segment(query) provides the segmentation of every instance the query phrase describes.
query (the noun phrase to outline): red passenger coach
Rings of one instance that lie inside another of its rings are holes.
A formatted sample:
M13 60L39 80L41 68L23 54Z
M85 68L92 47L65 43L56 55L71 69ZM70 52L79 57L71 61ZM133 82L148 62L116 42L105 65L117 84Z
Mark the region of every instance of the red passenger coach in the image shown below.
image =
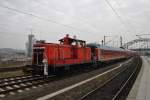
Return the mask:
M127 57L126 50L125 49L117 48L106 46L101 45L93 43L86 45L91 48L93 54L95 54L95 58L96 58L98 63L106 62L115 61L122 59L128 58Z
M43 70L43 67L42 69L44 63L47 64L49 72L51 70L55 70L57 68L64 68L73 65L89 63L91 60L91 49L88 47L86 47L86 43L85 41L71 38L68 35L62 39L58 40L60 41L60 44L51 43L47 43L44 41L37 41L37 42L33 47L33 54L32 65L37 68L34 69L40 70L39 69Z

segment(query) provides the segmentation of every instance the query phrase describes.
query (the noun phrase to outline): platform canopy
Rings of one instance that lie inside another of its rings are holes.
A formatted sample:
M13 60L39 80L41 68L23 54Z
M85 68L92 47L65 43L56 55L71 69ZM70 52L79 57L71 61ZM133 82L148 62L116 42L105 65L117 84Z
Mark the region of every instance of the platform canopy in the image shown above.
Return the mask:
M150 42L150 38L138 38L140 39L136 39L128 42L123 45L124 48L127 48L132 45L139 42Z

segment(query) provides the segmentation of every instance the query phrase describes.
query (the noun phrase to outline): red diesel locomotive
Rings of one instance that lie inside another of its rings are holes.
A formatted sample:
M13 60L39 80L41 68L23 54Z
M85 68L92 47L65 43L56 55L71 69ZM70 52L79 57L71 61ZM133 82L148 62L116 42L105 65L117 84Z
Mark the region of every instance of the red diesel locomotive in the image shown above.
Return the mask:
M103 62L113 61L115 60L127 58L131 56L131 52L123 49L103 46L96 44L90 44L86 45L86 42L82 40L70 38L69 35L65 35L67 36L59 40L60 42L60 44L51 43L47 43L44 41L38 41L36 42L38 43L34 44L33 49L32 66L30 67L33 72L37 74L41 74L47 75L51 73L52 71L56 71L58 69L65 69L70 67L73 66L85 64L94 64L94 66L98 66Z

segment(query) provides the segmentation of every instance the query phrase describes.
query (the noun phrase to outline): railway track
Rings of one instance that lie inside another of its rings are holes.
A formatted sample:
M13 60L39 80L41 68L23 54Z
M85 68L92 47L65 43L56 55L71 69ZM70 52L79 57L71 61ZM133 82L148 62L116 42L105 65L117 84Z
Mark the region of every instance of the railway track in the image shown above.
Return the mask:
M51 81L56 80L60 80L61 82L61 79L63 84L63 80L62 79L83 73L87 73L89 71L85 70L81 71L81 73L78 69L77 72L71 73L71 74L69 73L65 75L62 76L64 77L59 77L59 79L56 75L48 76L47 78L44 77L39 75L33 76L29 75L23 76L19 76L6 78L0 79L0 97L5 97L5 96L7 97L3 99L10 100L6 98L10 98L14 96L12 94L16 94L15 95L14 95L16 99L16 95L17 95L20 95L16 93L21 92L22 92L24 93L21 93L19 94L27 94L31 92L34 93L32 92L36 92L35 89L31 90L33 89L31 88L37 88L35 87L42 86L44 84L54 83ZM24 90L29 90L29 89L32 91L29 91L25 93ZM25 97L20 97L18 96L18 98L23 98ZM30 98L34 97L32 98L36 98L36 95L35 97L33 96ZM50 86L48 87L52 87L54 86ZM89 69L90 71L92 70L90 69ZM57 77L55 78L54 78L55 76ZM28 99L27 96L26 99ZM118 65L120 65L119 63ZM50 90L52 90L51 88ZM131 62L131 59L130 60ZM10 94L12 95L9 95Z
M1 79L0 82L0 97L3 97L8 94L12 94L17 91L19 92L23 92L21 91L25 89L28 90L30 90L28 89L32 87L35 88L39 85L39 86L43 84L52 81L49 79L53 79L52 78L56 76L54 75L48 76L46 77L38 75L34 76L29 75L25 75L23 76L13 77Z
M85 95L79 98L79 100L125 100L137 76L139 71L140 71L141 65L142 63L140 58L136 58L139 60L135 61L138 63L134 63L131 65L132 66L127 68L123 71L118 73L118 74L107 81L101 86L96 88L89 92Z
M33 87L34 89L37 86L41 86L42 84L46 84L56 79L57 81L57 78L53 78L57 75L54 75L46 77L46 78L40 75L34 75L36 76L30 75L21 75L23 76L19 76L4 78L0 78L0 97L4 97L8 95L9 94L13 94L17 92L21 92L23 90L27 90ZM83 73L84 71L84 73L88 72L85 70L81 71L79 68L76 73L76 71L71 73L71 74L69 73L65 75L64 76L63 74L64 78L70 74L70 76ZM87 71L93 70L95 69L90 69ZM61 77L60 78L61 80Z
M53 92L51 92L46 95L40 97L36 100L47 100L45 99L52 100L50 99L55 100L60 100L58 99L65 100L78 100L79 98L80 97L87 93L90 90L94 88L99 84L100 85L104 83L104 82L108 80L113 76L114 76L118 73L122 73L120 72L127 68L128 64L131 64L133 62L132 58L123 63L118 65L118 66L112 68L108 70L106 70L100 73L98 73L94 75L92 75L92 76L80 81L76 82L73 83L73 84L61 89ZM88 99L91 100L93 99ZM104 100L106 99L101 99Z
M0 72L10 72L15 71L22 70L26 67L24 66L19 66L17 67L2 67L0 68Z
M3 82L4 82L7 81L5 82L18 79L24 78L33 77L30 75L19 75L21 76L8 77L4 78L0 78L0 83Z

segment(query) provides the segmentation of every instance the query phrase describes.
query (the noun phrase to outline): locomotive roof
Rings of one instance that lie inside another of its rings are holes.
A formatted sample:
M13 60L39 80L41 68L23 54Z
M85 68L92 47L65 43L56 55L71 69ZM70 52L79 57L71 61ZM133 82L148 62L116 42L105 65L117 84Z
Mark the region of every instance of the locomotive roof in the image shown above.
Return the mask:
M69 38L73 41L71 42L85 42L87 41L77 39ZM63 39L58 40L62 42L65 40Z
M118 51L125 51L125 49L112 47L108 46L104 46L99 44L93 43L87 44L88 47L92 47L99 48L103 50L107 50Z

